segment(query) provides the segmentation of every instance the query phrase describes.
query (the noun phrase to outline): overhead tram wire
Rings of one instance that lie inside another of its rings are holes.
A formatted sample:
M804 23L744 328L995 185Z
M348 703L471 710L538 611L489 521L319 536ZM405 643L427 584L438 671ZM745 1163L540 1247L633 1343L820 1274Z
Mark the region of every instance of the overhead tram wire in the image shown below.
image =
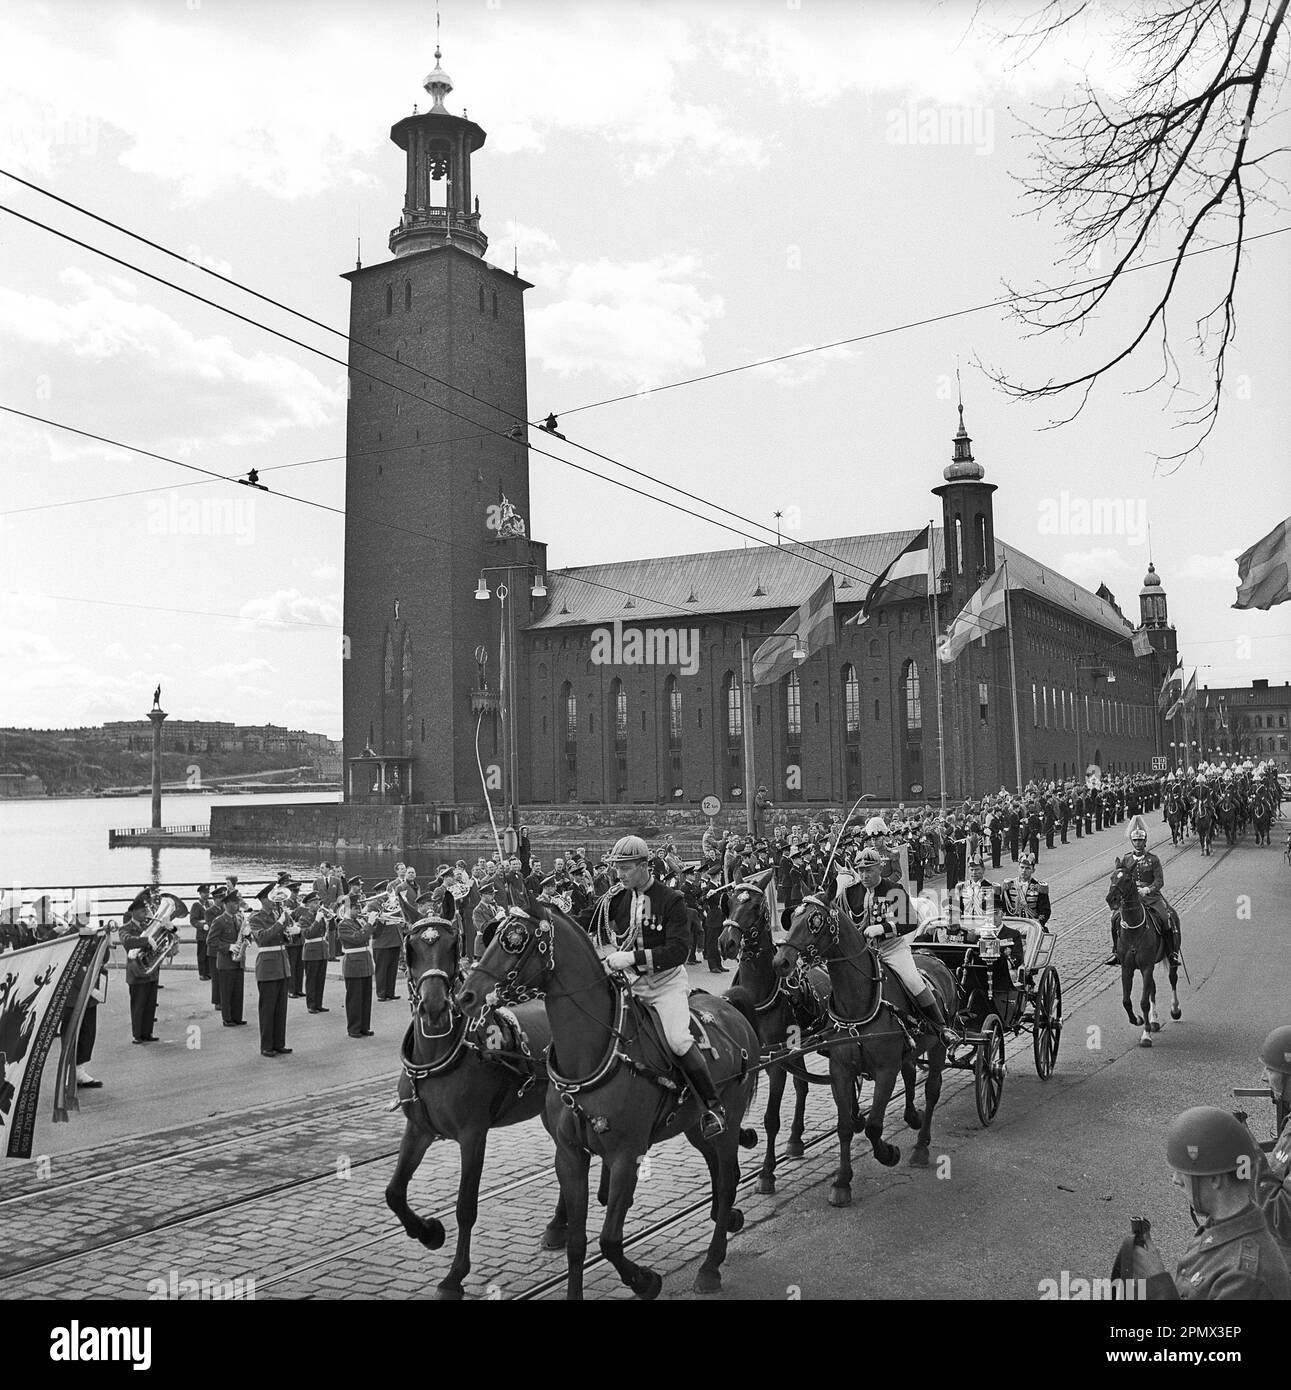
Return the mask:
M760 537L614 478L524 441L518 441L506 430L494 429L493 434L564 465L734 533L761 546L770 546L769 535L777 534L776 548L786 549L774 528L575 441L565 440L567 444L598 459L767 533ZM0 210L121 266L315 354L360 375L487 431L491 426L328 353L69 234L0 203ZM366 344L354 342L347 334L199 264L196 269L343 339L396 365L501 414L515 426L529 427L530 423L462 388ZM195 263L180 254L0 168L0 173L86 216L190 266ZM838 560L809 542L793 542L801 558L810 560L813 553L824 558L812 561L817 567L861 581L872 581L877 575L853 563Z

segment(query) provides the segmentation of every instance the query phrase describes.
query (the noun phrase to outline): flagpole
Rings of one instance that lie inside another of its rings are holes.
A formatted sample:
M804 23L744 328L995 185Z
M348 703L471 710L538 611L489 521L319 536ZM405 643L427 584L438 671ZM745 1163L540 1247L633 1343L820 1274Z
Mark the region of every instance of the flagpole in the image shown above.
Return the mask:
M756 810L755 801L756 787L755 754L753 743L752 694L753 689L752 656L748 634L742 633L741 640L742 734L745 787L744 792L747 834L751 837L756 834Z
M1015 653L1007 579L1007 558L1001 566L1005 573L1005 585L1004 602L1009 655L1013 731L1017 788L1020 796L1023 789L1019 717L1017 699L1017 681Z
M946 770L941 663L938 656L939 624L939 595L937 591L933 573L932 523L930 519L928 537L928 594L930 606L932 660L935 676L940 784L940 813L944 816L946 808Z

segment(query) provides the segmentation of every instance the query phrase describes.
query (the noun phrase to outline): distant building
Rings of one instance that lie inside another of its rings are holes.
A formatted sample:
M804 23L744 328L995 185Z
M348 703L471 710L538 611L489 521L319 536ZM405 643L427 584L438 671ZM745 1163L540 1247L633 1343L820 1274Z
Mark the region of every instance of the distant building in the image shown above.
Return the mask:
M21 773L0 773L0 799L26 798L46 795L43 782L40 777Z
M1244 760L1273 762L1279 770L1291 770L1291 750L1287 747L1291 732L1291 683L1284 682L1282 686L1270 686L1269 680L1261 678L1244 687L1201 687L1197 699L1196 751L1190 761Z

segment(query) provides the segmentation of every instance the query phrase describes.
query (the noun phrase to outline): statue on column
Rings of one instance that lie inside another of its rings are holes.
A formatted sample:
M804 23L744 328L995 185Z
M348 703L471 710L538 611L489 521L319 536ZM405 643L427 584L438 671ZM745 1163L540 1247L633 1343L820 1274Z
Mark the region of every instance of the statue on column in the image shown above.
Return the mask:
M161 689L160 684L156 687L154 694L153 709L160 709L160 699Z

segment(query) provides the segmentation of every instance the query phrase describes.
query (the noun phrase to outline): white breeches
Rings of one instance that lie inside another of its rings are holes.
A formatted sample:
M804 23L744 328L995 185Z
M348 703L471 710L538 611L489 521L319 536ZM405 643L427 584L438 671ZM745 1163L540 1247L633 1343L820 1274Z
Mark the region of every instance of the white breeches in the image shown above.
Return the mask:
M690 1013L688 1003L688 977L684 965L654 975L640 978L632 986L633 995L651 1006L659 1017L666 1042L675 1055L680 1057L688 1052L694 1041L690 1032Z
M908 938L904 935L894 938L882 941L877 946L878 953L885 967L896 975L913 999L923 992L926 985L914 962Z

